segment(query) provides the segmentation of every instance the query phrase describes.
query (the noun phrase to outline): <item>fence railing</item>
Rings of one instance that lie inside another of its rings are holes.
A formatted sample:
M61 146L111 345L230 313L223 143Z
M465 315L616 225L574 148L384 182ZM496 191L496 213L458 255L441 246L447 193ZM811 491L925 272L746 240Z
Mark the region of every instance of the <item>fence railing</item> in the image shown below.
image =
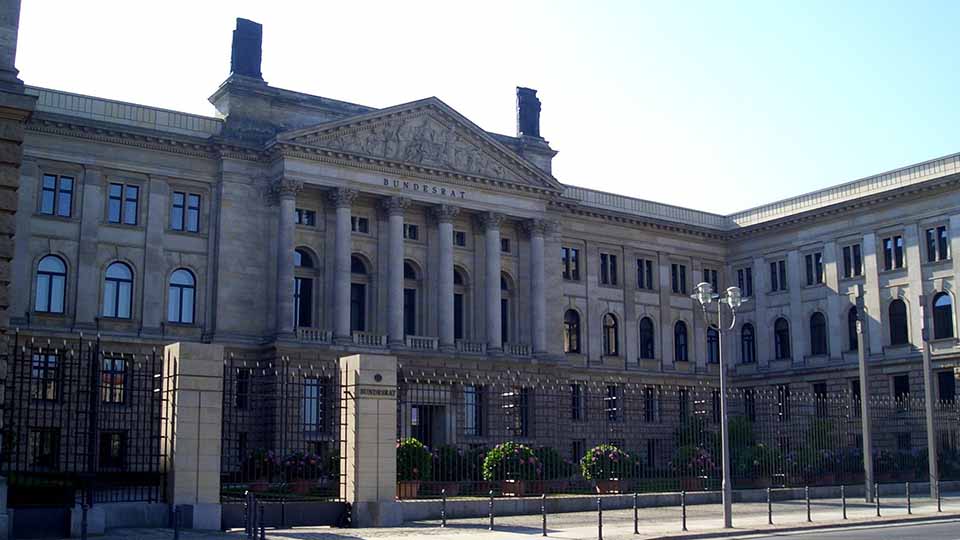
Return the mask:
M297 335L300 342L328 344L332 342L332 332L328 330L324 330L309 328L297 328Z
M406 347L416 350L438 350L438 338L434 337L425 336L405 335L405 343Z
M475 342L464 340L456 340L456 348L458 352L473 354L485 354L486 350L486 344L482 342Z
M387 343L387 336L385 335L368 332L353 331L352 338L354 344L363 346L382 347L386 347Z

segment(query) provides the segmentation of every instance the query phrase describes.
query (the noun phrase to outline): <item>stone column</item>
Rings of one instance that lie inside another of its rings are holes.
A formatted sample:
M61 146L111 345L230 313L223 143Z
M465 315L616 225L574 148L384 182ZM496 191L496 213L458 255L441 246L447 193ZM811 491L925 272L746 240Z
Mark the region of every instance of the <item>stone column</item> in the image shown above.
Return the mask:
M295 330L294 325L294 257L296 197L303 187L303 182L285 178L281 178L275 181L272 188L278 199L277 268L276 299L276 332L278 336L291 336Z
M551 224L542 220L532 220L523 223L524 228L530 235L531 263L531 312L532 320L531 324L533 347L534 354L546 354L546 308L544 254L544 237Z
M500 226L504 218L501 214L489 212L479 216L479 221L485 232L485 291L484 300L486 304L486 326L487 348L488 352L498 353L502 350L501 335L501 297L500 282L501 278L500 237Z
M409 199L401 197L391 197L382 201L382 206L388 217L389 227L388 258L387 284L388 292L387 304L388 308L388 339L391 346L402 345L404 341L403 292L404 277L403 273L405 252L403 234L404 212L410 205Z
M439 343L441 350L449 351L455 349L454 326L454 299L453 220L459 213L459 208L454 206L443 205L433 208L433 214L438 224L439 261L437 306L439 327Z
M402 508L395 498L397 493L396 474L397 378L397 360L395 356L362 354L344 357L339 360L343 379L341 386L342 418L345 451L343 499L352 504L353 527L383 527L400 525L403 520Z
M192 529L219 530L221 526L220 483L220 467L222 435L223 366L223 345L196 343L175 343L165 347L163 389L168 398L164 402L167 409L163 417L170 423L163 427L171 441L162 448L167 475L169 503L175 507L180 507L185 526Z
M330 199L336 210L336 220L334 280L334 338L342 342L351 340L350 325L350 287L351 281L350 264L352 248L351 211L352 203L358 192L345 188L339 188L330 192Z

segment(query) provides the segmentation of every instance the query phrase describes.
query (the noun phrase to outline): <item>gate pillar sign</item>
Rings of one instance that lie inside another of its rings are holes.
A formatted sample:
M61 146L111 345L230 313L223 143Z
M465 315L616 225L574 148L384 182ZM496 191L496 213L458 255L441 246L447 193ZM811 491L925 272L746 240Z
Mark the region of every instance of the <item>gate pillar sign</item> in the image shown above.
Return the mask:
M345 452L343 498L352 505L352 523L354 527L383 527L400 525L403 521L401 505L396 501L397 362L396 356L361 354L340 358L342 403L341 427L343 431Z
M192 343L175 343L165 347L164 358L165 426L162 453L166 465L168 486L167 492L170 504L180 510L182 526L195 529L217 530L221 528L220 484L223 382L223 347L219 345Z

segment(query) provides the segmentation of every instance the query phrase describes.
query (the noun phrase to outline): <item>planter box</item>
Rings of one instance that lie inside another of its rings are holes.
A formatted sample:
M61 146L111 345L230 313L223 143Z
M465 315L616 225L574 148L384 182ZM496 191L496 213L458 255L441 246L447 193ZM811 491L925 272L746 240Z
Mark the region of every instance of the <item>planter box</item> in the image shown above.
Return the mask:
M595 483L595 489L598 494L619 494L623 492L621 482L618 478L611 480L597 480Z
M420 481L398 481L397 486L397 499L416 499L420 486Z
M506 496L523 497L527 492L527 482L522 480L503 480L500 487L502 496Z

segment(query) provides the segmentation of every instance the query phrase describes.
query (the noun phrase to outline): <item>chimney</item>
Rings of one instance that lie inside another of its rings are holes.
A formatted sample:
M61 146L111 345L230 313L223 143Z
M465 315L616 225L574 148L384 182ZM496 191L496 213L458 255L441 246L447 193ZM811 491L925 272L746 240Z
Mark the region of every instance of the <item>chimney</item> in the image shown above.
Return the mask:
M533 89L521 87L517 87L516 91L517 99L517 137L530 137L541 138L539 127L540 119L541 103L536 95L537 91Z
M261 24L242 18L236 18L236 28L233 32L231 56L231 74L262 80L261 68L262 28Z

